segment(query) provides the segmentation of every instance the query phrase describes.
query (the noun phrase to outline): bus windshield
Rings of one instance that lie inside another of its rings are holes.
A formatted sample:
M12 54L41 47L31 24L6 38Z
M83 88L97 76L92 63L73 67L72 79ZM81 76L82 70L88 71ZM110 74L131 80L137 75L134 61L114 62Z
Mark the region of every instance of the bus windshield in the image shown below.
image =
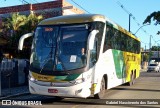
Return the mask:
M31 69L33 69L33 68L40 72L44 71L64 71L76 69L81 68L86 66L87 58L86 50L87 46L87 41L89 32L88 29L88 25L84 24L86 25L63 26L41 26L37 27L36 32L35 30L35 35L33 43L33 47L31 59Z

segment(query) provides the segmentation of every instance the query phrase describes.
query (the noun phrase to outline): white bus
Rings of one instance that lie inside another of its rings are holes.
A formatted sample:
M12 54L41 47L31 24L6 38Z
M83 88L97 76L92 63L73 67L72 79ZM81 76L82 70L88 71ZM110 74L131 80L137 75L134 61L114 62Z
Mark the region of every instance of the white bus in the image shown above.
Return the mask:
M29 33L24 35L20 38L19 45L19 49L22 50L23 46L24 39L34 35L31 51L30 63L29 76L29 89L32 94L37 94L53 96L64 97L79 97L86 98L90 96L94 96L96 98L103 98L106 90L128 82L129 86L133 84L135 79L139 77L140 65L140 41L134 36L121 27L111 21L103 15L91 14L83 14L79 15L74 15L60 16L47 19L40 22L36 29L34 33Z

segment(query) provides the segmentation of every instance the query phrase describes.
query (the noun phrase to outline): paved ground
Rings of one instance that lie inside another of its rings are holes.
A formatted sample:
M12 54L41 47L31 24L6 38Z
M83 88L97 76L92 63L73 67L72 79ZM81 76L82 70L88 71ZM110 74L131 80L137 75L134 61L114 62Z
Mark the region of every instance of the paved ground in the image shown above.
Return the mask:
M2 89L0 99L12 96L21 95L28 93L29 93L28 86L19 86L21 87L16 87L12 88L8 89L10 88L4 89Z
M51 107L62 108L66 107L64 108L98 108L104 107L111 108L134 108L159 108L160 106L160 73L152 72L148 73L143 70L141 73L140 79L139 77L134 85L129 87L129 86L122 85L106 91L106 95L105 96L107 100L103 100L89 99L69 98L67 98L60 100L58 100L52 97L43 96L35 95L31 95L12 97L6 99L8 99L15 100L13 99L29 100L27 101L34 100L40 101L42 102L42 106L36 106L39 107L46 107L50 108ZM135 102L136 101L140 102L142 101L146 102L149 101L154 102L152 101L158 102L159 105L153 105L153 102L152 105L147 104L147 105L124 105L115 105L117 104L111 105L105 105L105 104L108 99L108 101L114 100L113 101L119 100L122 101L131 101ZM26 87L23 88L19 88L19 89L23 89L25 91L24 89L29 89ZM32 106L28 106L26 107L30 107ZM16 92L16 89L15 90Z
M0 99L4 99L10 97L21 95L25 94L29 94L29 91L28 86L19 86L21 87L16 87L12 88L8 89L10 88L4 89L3 88L0 95ZM147 69L142 69L141 72L145 72L146 70Z

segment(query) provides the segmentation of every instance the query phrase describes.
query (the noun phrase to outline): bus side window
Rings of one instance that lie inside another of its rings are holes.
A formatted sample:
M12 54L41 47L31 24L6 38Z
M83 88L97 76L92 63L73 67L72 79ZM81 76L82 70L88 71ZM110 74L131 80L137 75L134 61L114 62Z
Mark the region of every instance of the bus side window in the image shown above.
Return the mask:
M112 41L114 41L110 39L112 39L112 30L108 25L106 28L106 31L104 43L103 52L105 52L107 50L112 48Z
M115 29L114 32L115 30L114 35L114 41L113 44L114 42L114 47L116 50L120 50L121 42L121 35L119 31Z
M107 45L108 49L114 49L115 47L114 43L115 39L114 34L114 29L112 28L110 28L108 36L108 44Z
M127 39L125 38L127 38L124 33L121 33L121 46L120 44L121 48L119 48L123 51L127 51L126 48L127 44L126 46L127 42Z

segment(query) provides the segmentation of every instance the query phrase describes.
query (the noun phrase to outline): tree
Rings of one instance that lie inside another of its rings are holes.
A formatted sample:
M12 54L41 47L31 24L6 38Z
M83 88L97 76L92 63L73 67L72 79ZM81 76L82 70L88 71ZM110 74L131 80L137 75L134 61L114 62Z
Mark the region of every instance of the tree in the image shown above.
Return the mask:
M14 13L10 16L12 17L7 18L8 29L9 28L11 30L13 30L13 34L16 35L16 34L20 29L21 26L25 25L27 17L24 15L19 15L19 13Z
M15 57L19 56L17 54L17 52L18 42L20 37L24 34L29 33L27 32L32 32L36 27L41 20L43 19L42 15L36 16L36 15L31 13L29 16L21 15L18 13L13 13L10 17L1 19L3 20L2 25L2 31L4 36L8 36L9 37L8 40L9 42L6 49ZM28 48L27 51L27 55L29 55L28 52L30 48ZM24 54L26 54L25 52Z
M1 32L2 30L2 35L6 37L11 37L9 36L17 35L17 33L19 30L20 26L24 25L25 24L26 16L22 15L19 15L19 13L15 13L11 14L11 16L7 18L2 18L2 28Z
M143 24L150 23L151 23L151 20L155 21L155 25L156 25L160 24L160 11L156 11L158 12L154 12L147 16L148 17L144 20ZM158 31L157 34L160 34L160 31Z
M20 28L24 28L22 29L23 31L22 30L23 34L25 33L32 32L34 29L35 31L35 29L38 24L43 18L43 16L41 15L36 16L36 15L32 13L28 16L27 17L25 25L24 25ZM25 31L24 32L24 30L25 30Z
M160 46L152 46L151 51L159 51L160 50Z
M149 54L144 54L142 57L143 62L147 62L149 59Z
M4 46L4 50L12 55L17 55L17 49L16 51L18 44L18 40L20 36L20 27L24 25L26 22L26 18L28 18L24 15L19 15L19 13L14 13L10 15L11 16L7 18L3 18L2 21L2 36L6 38L8 42L7 45Z

